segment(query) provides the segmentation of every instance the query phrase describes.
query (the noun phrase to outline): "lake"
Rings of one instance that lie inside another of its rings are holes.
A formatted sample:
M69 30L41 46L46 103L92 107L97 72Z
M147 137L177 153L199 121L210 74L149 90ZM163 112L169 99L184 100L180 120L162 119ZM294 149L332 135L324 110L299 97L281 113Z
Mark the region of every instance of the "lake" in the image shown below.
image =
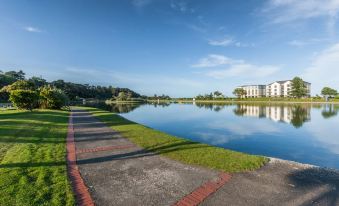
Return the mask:
M128 119L155 129L183 138L224 148L251 154L268 156L326 167L339 169L339 116L337 115L339 111L339 105L327 104L265 104L259 103L237 104L204 104L196 103L184 104L174 103L168 104L120 104L106 105L105 108L112 111L120 113L120 115Z

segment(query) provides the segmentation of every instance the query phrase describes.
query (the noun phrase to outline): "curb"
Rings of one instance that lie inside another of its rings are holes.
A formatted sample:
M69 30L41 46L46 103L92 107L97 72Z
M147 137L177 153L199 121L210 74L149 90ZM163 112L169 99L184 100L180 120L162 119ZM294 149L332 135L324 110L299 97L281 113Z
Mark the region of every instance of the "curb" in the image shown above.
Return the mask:
M187 195L180 200L172 206L196 206L198 205L215 192L224 185L230 180L232 176L230 174L224 173L219 174L219 178L216 182L214 181L210 181L205 183L196 189L191 193Z
M68 127L67 140L66 148L67 152L67 170L68 176L71 182L72 188L76 198L76 201L77 205L82 206L93 206L95 205L85 184L81 176L78 168L76 162L76 152L74 140L73 115L72 117L73 113L71 110L70 114Z

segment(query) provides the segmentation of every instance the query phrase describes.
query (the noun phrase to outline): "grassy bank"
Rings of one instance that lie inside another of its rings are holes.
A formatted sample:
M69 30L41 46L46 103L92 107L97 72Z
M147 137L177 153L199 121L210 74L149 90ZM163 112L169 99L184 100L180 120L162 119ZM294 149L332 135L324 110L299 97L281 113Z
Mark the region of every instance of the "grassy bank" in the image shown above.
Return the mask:
M70 185L67 179L65 155L66 155L65 143L66 139L68 118L68 112L62 111L43 110L31 112L20 111L15 110L0 111L0 205L74 205L74 199Z
M185 163L202 166L227 172L238 172L252 170L256 169L262 166L267 160L266 158L237 152L211 146L186 140L181 138L175 137L130 121L116 114L102 110L93 108L83 107L83 109L86 109L102 121L107 123L110 127L119 132L125 137L129 139L136 144L146 149Z

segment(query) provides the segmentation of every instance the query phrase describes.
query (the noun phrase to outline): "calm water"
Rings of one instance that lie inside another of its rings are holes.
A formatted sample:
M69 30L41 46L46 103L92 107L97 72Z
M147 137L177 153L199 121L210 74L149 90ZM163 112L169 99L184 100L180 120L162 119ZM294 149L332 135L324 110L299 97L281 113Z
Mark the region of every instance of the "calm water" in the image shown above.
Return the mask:
M125 118L168 133L173 135L216 146L248 153L268 156L339 169L339 116L337 115L339 111L339 105L324 104L322 105L301 104L297 105L257 104L160 104L146 104L144 105L110 105L109 109L121 113Z

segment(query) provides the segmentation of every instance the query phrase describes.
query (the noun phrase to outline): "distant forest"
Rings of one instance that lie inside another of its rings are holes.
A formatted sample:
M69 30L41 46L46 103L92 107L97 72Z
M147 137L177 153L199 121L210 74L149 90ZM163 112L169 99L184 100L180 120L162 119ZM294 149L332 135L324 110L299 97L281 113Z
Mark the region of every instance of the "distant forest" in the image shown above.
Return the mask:
M34 76L30 78L26 79L25 73L22 70L18 71L9 71L5 72L0 70L0 89L6 86L10 85L19 80L26 80L31 82L35 85L36 89L41 87L47 85L63 90L65 94L69 97L70 100L75 100L79 98L87 98L104 99L108 99L118 97L119 93L123 93L128 94L129 97L134 98L147 98L146 96L142 96L136 92L127 88L122 88L110 86L107 87L103 86L97 86L86 84L81 84L69 82L65 82L64 80L59 80L48 82L44 78ZM7 102L9 97L7 93L0 93L0 102Z

